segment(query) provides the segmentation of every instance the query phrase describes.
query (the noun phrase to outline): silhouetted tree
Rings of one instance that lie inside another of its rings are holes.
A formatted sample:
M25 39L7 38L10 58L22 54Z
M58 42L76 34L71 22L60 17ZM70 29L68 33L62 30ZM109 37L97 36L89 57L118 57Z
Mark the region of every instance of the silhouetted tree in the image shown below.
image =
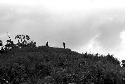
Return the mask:
M10 39L6 41L8 43L5 45L5 49L10 49L14 48L15 45L14 42Z
M24 42L26 42L31 39L30 38L28 35L17 35L16 34L15 39L18 39L18 42L21 43L27 44Z
M30 47L36 47L36 42L32 41L30 42L25 46Z
M28 35L16 35L15 38L16 39L18 40L17 46L21 48L24 47L31 46L33 46L31 47L36 46L36 42L30 41L30 36Z

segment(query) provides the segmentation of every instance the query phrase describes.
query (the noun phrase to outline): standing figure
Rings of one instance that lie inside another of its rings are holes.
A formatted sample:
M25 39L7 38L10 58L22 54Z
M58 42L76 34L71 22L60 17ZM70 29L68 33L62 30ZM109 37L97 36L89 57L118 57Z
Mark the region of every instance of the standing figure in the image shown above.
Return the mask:
M65 50L65 42L63 42L63 46Z
M2 55L2 51L3 45L2 40L0 40L0 52Z
M47 40L46 45L48 48L48 42Z
M3 46L2 40L0 40L0 46Z

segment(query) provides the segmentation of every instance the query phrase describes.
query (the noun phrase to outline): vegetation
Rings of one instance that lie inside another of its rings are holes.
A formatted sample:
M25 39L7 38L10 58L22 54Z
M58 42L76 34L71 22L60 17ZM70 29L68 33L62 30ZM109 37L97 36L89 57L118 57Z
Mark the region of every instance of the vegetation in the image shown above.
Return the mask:
M85 53L81 54L66 48L67 49L61 48L57 48L46 46L36 46L36 42L31 41L30 37L27 35L18 35L14 38L18 40L18 43L14 44L14 42L10 39L5 46L4 45L0 51L0 84L125 84L125 68L120 66L120 62L115 58L111 55L109 54L105 56L104 55L94 54ZM122 61L124 65L124 61Z

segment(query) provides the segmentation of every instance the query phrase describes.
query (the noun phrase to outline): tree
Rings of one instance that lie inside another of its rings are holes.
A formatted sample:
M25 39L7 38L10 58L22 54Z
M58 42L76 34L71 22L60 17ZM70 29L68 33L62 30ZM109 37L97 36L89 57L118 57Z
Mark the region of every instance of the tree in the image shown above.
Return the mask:
M36 46L36 42L34 42L30 40L30 36L28 35L18 34L20 35L16 35L15 38L16 39L18 40L17 46L21 48L24 47L32 46Z
M14 44L15 45L13 41L11 39L6 41L7 43L5 46L6 49L10 49L14 48Z

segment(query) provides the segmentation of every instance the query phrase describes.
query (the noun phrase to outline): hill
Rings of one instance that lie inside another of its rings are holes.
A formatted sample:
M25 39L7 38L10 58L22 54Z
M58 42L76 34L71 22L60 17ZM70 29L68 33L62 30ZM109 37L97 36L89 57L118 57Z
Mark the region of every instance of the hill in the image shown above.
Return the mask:
M105 55L107 56L96 54L89 54L87 53L81 54L77 52L73 51L69 49L58 48L52 47L42 46L38 46L40 47L27 47L11 49L0 55L0 84L124 84L124 68L120 66L120 62L115 58L114 59L113 55Z

